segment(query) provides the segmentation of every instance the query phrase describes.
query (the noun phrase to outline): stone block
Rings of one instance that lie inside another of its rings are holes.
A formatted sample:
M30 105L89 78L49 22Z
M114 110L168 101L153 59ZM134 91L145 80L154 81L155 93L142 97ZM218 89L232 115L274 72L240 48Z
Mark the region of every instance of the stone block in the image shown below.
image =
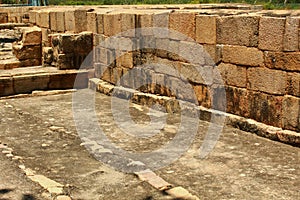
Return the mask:
M36 24L36 11L32 10L30 11L29 12L29 23L34 24Z
M97 33L97 14L94 12L87 12L87 31L94 32L92 33Z
M45 66L51 66L54 58L53 57L53 51L52 47L44 47L42 50L42 57L43 57L42 61L42 65Z
M300 18L298 17L287 17L286 19L285 26L285 30L283 44L283 50L286 51L298 51L299 49L299 32Z
M288 73L288 79L287 94L295 96L300 97L300 73L292 72L290 73Z
M65 12L61 11L57 11L56 14L56 30L59 32L64 32L66 30L65 25Z
M282 115L282 128L291 130L298 131L300 130L300 125L299 121L300 117L300 100L299 98L287 95L283 97L283 103L282 110L283 108Z
M105 35L101 34L93 34L93 44L95 47L99 45L104 41L106 40L104 39L108 39L107 38Z
M141 14L136 15L136 28L139 28L136 31L136 35L139 36L143 35L141 36L153 35L153 28L152 30L153 24L153 14L145 13Z
M39 13L40 17L40 27L44 28L48 28L46 29L50 28L50 15L49 13L51 12L47 11L42 11Z
M42 41L42 32L40 28L36 27L31 27L33 28L29 28L23 29L22 36L22 41L23 45L41 45Z
M228 45L224 45L222 51L222 58L223 62L225 62L239 65L254 66L264 66L264 56L263 52L256 48L251 48L243 46L236 46Z
M68 69L74 69L74 55L72 54L58 54L57 58L55 58L56 63L56 67L61 70Z
M117 67L123 67L132 69L134 67L133 64L133 56L132 52L127 52L123 54L121 55L123 56L121 56L116 59L116 63Z
M13 52L16 57L20 60L35 59L41 59L41 56L42 50L40 45L29 45L25 46L18 44L20 45L13 45Z
M196 18L196 41L202 44L216 44L217 30L217 20L218 16L216 15L197 15Z
M56 12L51 11L49 14L50 16L50 29L53 31L57 31L57 25Z
M104 14L100 13L97 13L96 17L97 31L98 34L104 34L104 22L103 18Z
M169 23L169 27L170 29L178 32L185 35L190 38L195 40L195 35L196 13L188 12L176 12L176 11L170 14ZM170 37L175 39L179 37L178 36L175 31L175 33L171 33Z
M226 94L226 111L233 114L245 117L249 117L250 107L248 97L248 93L247 89L234 87L230 86L226 86L225 88Z
M266 67L273 69L279 69L289 71L300 71L300 67L299 62L300 64L300 52L277 52L265 51L264 55L265 63Z
M134 14L126 13L122 13L121 16L121 33L122 31L121 35L125 37L135 37L135 16Z
M223 46L221 45L216 45L206 44L201 45L203 46L204 50L208 56L206 58L206 64L209 65L214 66L214 65L219 63L221 62L222 54L222 50Z
M6 96L14 94L13 83L13 78L11 77L1 77L0 80L0 96Z
M38 75L40 76L30 75L15 76L13 77L14 85L14 90L16 94L29 93L35 90L43 90L48 89L49 77L50 76L46 74L44 75Z
M8 13L2 12L0 14L0 23L8 23Z
M54 74L50 76L49 87L49 89L70 89L75 88L77 89L86 88L88 84L88 79L87 72L69 72L66 73ZM75 79L76 81L76 86L75 83Z
M170 43L169 39L165 38L157 38L156 41L156 46L155 55L159 57L166 58L168 57L168 51L169 43Z
M205 85L193 85L193 88L199 105L204 107L209 108L211 107L211 92L209 87Z
M81 33L79 32L87 31L87 11L83 9L78 9L74 11L75 19L75 33Z
M258 43L258 35L259 17L257 16L242 15L238 15L236 16L226 16L219 18L217 18L217 43L220 44L224 44L237 45L246 46L257 47Z
M260 91L272 94L276 94L280 95L285 94L285 92L287 84L287 73L283 71L276 70L272 70L267 68L249 68L247 71L248 86L246 87L249 89L257 91Z
M225 84L227 85L239 87L246 88L247 84L247 72L246 67L239 66L231 64L225 63L221 63L215 68L215 72L213 73L219 73L221 76L223 80L223 84ZM216 84L222 84L216 77L214 80Z
M191 42L181 41L179 43L179 49L178 56L180 57L179 60L182 60L189 63L200 65L204 65L207 59L207 57L210 57L210 55L205 52L202 46L195 42ZM176 54L176 51L169 51L171 52L175 54ZM171 42L170 44L172 44Z
M20 65L18 66L23 67L27 67L36 66L40 66L41 64L41 59L25 59L27 60L22 60L20 61Z
M283 96L276 96L263 93L259 92L249 91L248 97L249 99L250 110L249 117L257 121L270 125L274 126L281 127L282 123L282 106Z
M271 17L261 17L259 25L259 46L258 44L259 49L265 50L276 51L281 51L283 48L283 40L285 28L285 18Z
M214 70L212 66L205 66L193 65L185 63L184 63L180 65L180 69L179 71L181 76L183 77L190 82L196 83L198 84L209 85L213 84L213 76Z
M73 10L67 10L69 11L65 11L65 30L68 31L75 32L75 11Z
M49 40L49 34L51 34L51 30L50 29L42 28L41 27L42 39L42 45L45 46L50 46L51 44Z
M104 15L103 16L103 23L104 35L109 36L109 37L117 34L121 32L121 25L120 20L121 22L121 14L119 13L109 13ZM99 31L98 33L100 33Z

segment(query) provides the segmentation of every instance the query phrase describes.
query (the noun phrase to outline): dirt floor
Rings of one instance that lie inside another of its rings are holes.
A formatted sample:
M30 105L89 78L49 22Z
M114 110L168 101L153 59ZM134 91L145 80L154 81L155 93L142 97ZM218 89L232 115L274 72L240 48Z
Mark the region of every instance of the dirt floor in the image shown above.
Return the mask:
M108 150L100 152L99 148L87 150L84 145L85 139L82 134L78 134L74 120L74 114L72 108L72 93L57 95L0 100L0 142L12 148L12 153L21 159L13 161L4 155L0 155L0 200L9 199L13 200L24 199L24 195L30 195L28 199L43 199L44 189L27 179L18 167L20 163L36 172L64 185L64 193L75 199L127 199L167 199L166 195L157 190L131 173L125 173L118 170L116 163L105 160ZM210 154L204 159L199 158L199 149L210 124L203 121L198 121L197 133L190 148L179 158L169 165L157 168L155 172L161 177L173 185L183 187L193 194L202 199L300 199L300 149L295 147L265 139L252 134L229 127L224 127L220 138L216 146ZM130 126L126 120L121 118L116 121L119 106L128 102L119 100L117 105L112 104L111 97L96 93L95 100L96 120L109 140L128 152L138 152L142 153L154 151L175 138L179 127L182 122L180 116L151 111L146 107L130 104L130 115L138 125L161 121L166 124L159 128L160 132L150 137L137 137L125 134L126 126ZM89 139L95 137L95 142L98 136L87 126L87 130L90 134ZM83 111L86 113L93 113L94 109ZM171 156L175 152L169 152L166 156ZM157 158L158 165L162 161ZM182 128L189 131L189 127ZM180 145L175 148L180 149Z

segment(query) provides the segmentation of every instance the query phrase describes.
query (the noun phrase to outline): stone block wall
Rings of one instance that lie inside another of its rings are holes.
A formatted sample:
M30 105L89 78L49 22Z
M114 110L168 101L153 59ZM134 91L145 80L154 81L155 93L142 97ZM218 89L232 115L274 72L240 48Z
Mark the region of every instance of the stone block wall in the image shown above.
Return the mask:
M76 34L83 31L89 31L93 33L93 44L95 48L94 57L95 76L115 85L119 81L126 87L137 87L142 91L156 94L172 96L189 101L194 101L193 95L186 88L191 86L199 104L209 108L215 108L219 106L211 106L225 103L217 99L219 88L225 88L227 101L226 112L253 119L266 124L300 132L299 116L300 86L300 50L299 29L300 11L279 11L235 10L226 11L222 10L211 10L195 8L191 9L175 9L135 8L111 7L107 8L75 7L64 9L44 9L30 12L30 22L50 32L55 33L71 32ZM157 34L155 29L145 29L151 27L166 28L177 32L161 32ZM102 43L108 38L117 34L118 37L110 41L112 46ZM217 73L221 74L222 82L215 77ZM128 79L120 79L123 75L128 76ZM179 37L178 33L184 35ZM141 64L143 68L138 68Z

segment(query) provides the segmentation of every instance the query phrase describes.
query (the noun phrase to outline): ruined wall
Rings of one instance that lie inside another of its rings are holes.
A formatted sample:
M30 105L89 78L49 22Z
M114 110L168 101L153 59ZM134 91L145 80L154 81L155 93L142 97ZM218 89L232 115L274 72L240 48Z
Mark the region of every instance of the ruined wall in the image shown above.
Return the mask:
M159 9L151 7L138 7L134 8L114 7L95 8L87 7L45 9L30 12L30 22L42 28L45 46L52 46L48 38L48 33L67 32L78 33L84 31L90 31L94 33L94 46L100 44L104 39L119 33L125 44L135 47L149 43L149 49L128 52L121 57L115 56L120 54L116 49L102 47L96 49L95 62L95 76L112 83L116 83L120 77L137 65L156 62L165 64L173 67L176 71L165 71L161 69L151 68L147 69L146 74L138 73L131 77L131 83L121 83L129 87L137 85L141 77L151 77L147 86L139 88L143 91L177 97L190 101L189 94L180 94L154 83L167 83L176 89L187 87L180 80L183 75L189 80L186 84L192 85L199 104L209 108L213 103L218 105L217 98L209 98L215 96L222 85L214 79L209 81L195 75L198 69L206 72L208 76L214 77L215 70L219 71L225 84L227 103L227 112L286 129L300 131L299 115L300 103L300 63L299 40L299 11L275 11L237 10L199 9L195 8L185 9L184 7ZM145 27L162 27L177 31L194 40L203 47L203 52L207 51L212 59L203 56L202 63L192 63L175 54L185 51L193 55L192 41L177 40L168 35L162 35L153 38L153 33L136 31L130 34L121 33L127 30ZM167 47L169 51L159 51Z

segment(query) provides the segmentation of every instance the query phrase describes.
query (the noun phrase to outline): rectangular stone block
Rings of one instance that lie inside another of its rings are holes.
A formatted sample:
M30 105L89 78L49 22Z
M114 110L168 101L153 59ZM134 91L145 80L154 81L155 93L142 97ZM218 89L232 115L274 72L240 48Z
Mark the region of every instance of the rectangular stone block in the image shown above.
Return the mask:
M97 22L96 20L97 28L97 33L100 34L104 34L104 26L103 15L105 14L101 13L97 13L96 18Z
M259 27L259 46L258 44L259 49L265 50L276 51L281 51L283 48L283 40L285 28L285 18L273 17L267 17L263 16L260 20Z
M153 29L146 29L153 27L153 14L151 13L142 13L144 14L140 14L136 15L136 28L141 28L137 30L136 31L136 35L138 36L142 35L145 36L149 35L153 35Z
M8 13L4 12L0 12L0 23L7 23L8 21Z
M56 12L51 11L50 14L50 29L53 31L57 31L57 25Z
M208 86L204 85L193 85L193 88L199 105L204 107L209 108L211 107L211 99L210 92L211 92Z
M169 11L161 11L163 12L154 13L153 18L153 27L158 27L164 29L168 29L169 27L169 16L171 12ZM154 29L154 33L157 38L169 38L168 32L158 29Z
M222 58L221 59L222 53L222 47L224 46L220 45L203 44L202 46L203 46L205 53L205 54L209 54L206 57L206 64L209 65L213 66L214 65L220 63Z
M33 11L29 11L29 23L34 24L36 24L36 11L32 10Z
M14 90L16 94L29 93L30 93L35 90L43 90L48 89L49 77L49 75L48 75L44 74L46 75L41 75L37 76L33 75L27 75L17 76L13 77L14 83Z
M88 72L67 72L65 73L55 74L51 74L49 84L49 89L71 89L73 88L78 89L87 88L88 84ZM75 85L75 81L76 79L76 83Z
M73 10L67 10L69 11L65 11L65 30L67 31L71 31L75 32L75 11Z
M27 67L36 66L40 66L41 64L41 58L37 59L31 59L21 60L20 63L20 65L18 66L23 67Z
M217 43L220 44L224 44L237 45L246 46L257 47L258 43L258 35L259 17L257 16L242 15L238 15L236 16L225 16L218 18L217 19Z
M120 24L121 18L121 14L119 13L109 13L104 15L103 16L103 21L104 35L109 36L109 37L117 34L121 32L121 22Z
M130 13L122 13L121 16L121 26L122 36L127 37L135 37L135 15Z
M295 96L300 97L300 73L295 72L291 72L289 73L288 74L288 78L287 83L288 81L287 90L287 94Z
M50 12L48 11L41 11L39 15L40 15L40 26L43 28L50 28Z
M170 14L169 23L169 28L173 30L177 31L193 39L195 39L195 35L196 13L188 12L178 12L176 11ZM171 33L171 38L174 37L176 38L176 33L172 34Z
M1 77L0 80L0 96L6 96L14 94L13 85L13 78L11 77Z
M16 57L20 60L35 59L41 59L41 56L42 50L40 45L34 45L28 46L30 45L25 46L21 45L14 45L13 48L13 52Z
M264 56L265 63L266 67L273 69L279 69L289 71L300 71L300 52L277 52L265 51Z
M40 28L36 27L32 27L24 29L23 28L22 37L22 41L23 45L41 45L42 41L42 32Z
M220 76L221 75L223 83L219 81L221 80L220 79L216 77L214 78L214 82L218 84L225 84L227 85L239 87L246 88L247 84L247 72L246 67L239 66L226 63L221 63L215 68L214 75L215 75L215 77L217 72Z
M272 94L277 94L281 95L286 93L285 92L287 84L287 73L283 71L276 70L272 70L267 68L249 68L247 71L248 86L246 87L249 89L257 91L260 91Z
M216 15L197 15L196 18L196 41L202 44L216 44L217 30L217 20L218 16Z
M123 54L121 55L123 56L117 57L116 62L117 67L121 67L130 68L130 69L134 67L133 64L133 56L132 52L127 52Z
M183 76L184 78L190 82L196 83L197 84L208 85L212 85L213 83L213 76L214 70L212 66L205 66L193 65L185 63L182 63L179 68L180 75L176 75L179 77L179 76ZM179 70L178 69L174 69L177 70Z
M227 106L226 112L245 117L249 117L250 107L248 96L248 92L247 89L234 87L230 86L226 86L225 88L226 94L226 102Z
M58 32L64 32L66 30L65 27L65 13L61 11L57 11L56 14L56 27Z
M87 12L87 31L94 32L92 33L97 33L97 16L96 12Z
M68 69L74 69L74 55L72 54L58 54L57 58L55 58L56 63L56 67L61 70Z
M300 125L299 121L300 117L300 100L299 98L287 95L283 97L283 104L282 109L283 107L282 120L282 128L291 130L298 131L300 130Z
M251 48L243 46L236 46L228 45L224 45L222 51L222 58L223 62L224 62L241 65L252 66L264 66L264 57L263 52L256 48Z
M250 113L249 117L255 120L269 125L278 127L282 127L282 112L283 96L276 96L263 93L259 92L249 91L248 97L249 99L250 109Z
M74 11L75 19L75 33L79 33L85 31L87 31L87 11L83 9L78 9Z
M299 32L300 18L298 17L287 17L286 20L285 25L285 29L283 45L283 50L286 51L298 51L299 49Z

